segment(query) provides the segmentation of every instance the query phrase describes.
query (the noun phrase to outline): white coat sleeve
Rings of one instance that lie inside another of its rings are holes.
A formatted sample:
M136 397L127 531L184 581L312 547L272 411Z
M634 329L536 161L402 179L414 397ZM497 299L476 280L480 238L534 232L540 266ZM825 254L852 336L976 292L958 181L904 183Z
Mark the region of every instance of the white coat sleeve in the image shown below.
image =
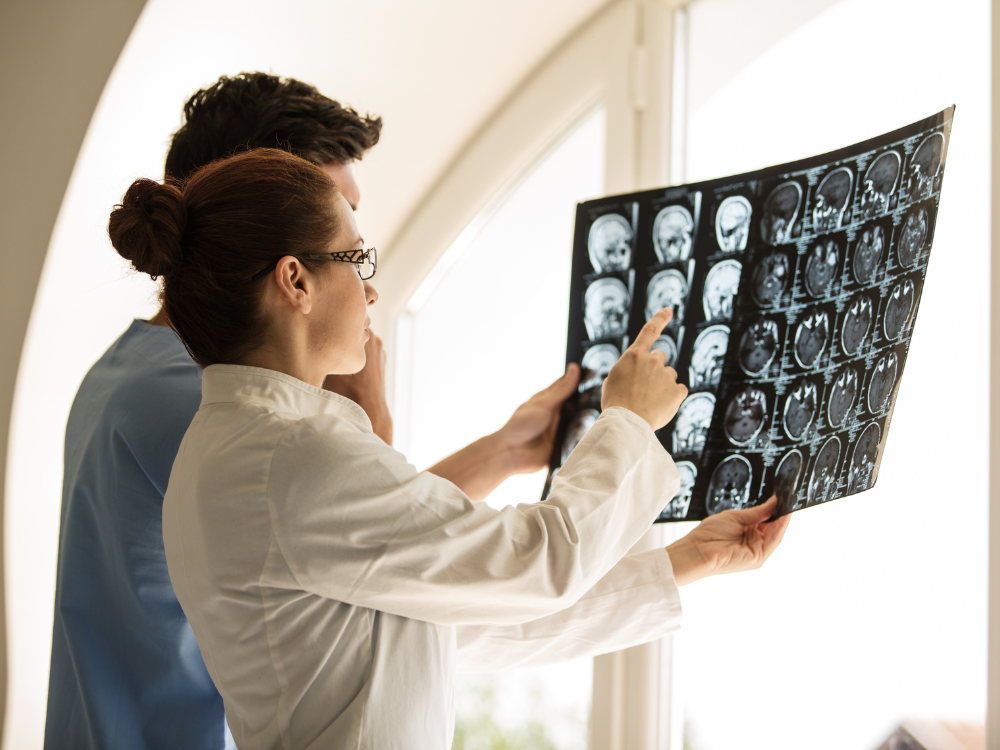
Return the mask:
M328 415L301 420L283 436L271 459L267 490L274 539L296 581L307 591L354 605L442 625L521 623L541 618L575 604L628 552L679 488L679 476L673 462L645 421L623 408L610 408L603 413L556 476L547 502L496 510L471 500L452 483L428 473L418 473L402 456L353 422Z
M582 657L594 656L652 641L679 629L682 612L679 593L674 581L669 555L663 548L625 557L576 603L566 609L533 621L517 625L470 625L457 627L458 671L477 672L540 666Z

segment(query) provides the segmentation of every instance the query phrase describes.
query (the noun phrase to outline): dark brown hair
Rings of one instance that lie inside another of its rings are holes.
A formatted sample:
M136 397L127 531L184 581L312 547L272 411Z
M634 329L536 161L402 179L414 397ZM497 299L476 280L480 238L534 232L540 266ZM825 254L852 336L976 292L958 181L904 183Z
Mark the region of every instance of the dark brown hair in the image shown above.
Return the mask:
M111 214L108 228L113 247L140 272L163 278L163 304L169 319L195 361L202 367L220 363L236 363L261 343L266 326L259 304L265 281L252 282L254 274L285 256L324 253L339 229L333 199L337 190L331 178L317 166L281 150L258 149L212 163L192 175L183 185L169 180L162 184L148 179L135 180ZM314 271L319 264L302 261Z
M184 123L173 136L165 165L166 176L184 179L201 167L219 158L255 148L273 148L285 150L318 165L334 162L343 163L358 159L378 142L382 126L381 118L361 115L318 92L315 87L294 79L279 77L259 72L244 72L232 77L223 76L216 83L195 93L184 106Z

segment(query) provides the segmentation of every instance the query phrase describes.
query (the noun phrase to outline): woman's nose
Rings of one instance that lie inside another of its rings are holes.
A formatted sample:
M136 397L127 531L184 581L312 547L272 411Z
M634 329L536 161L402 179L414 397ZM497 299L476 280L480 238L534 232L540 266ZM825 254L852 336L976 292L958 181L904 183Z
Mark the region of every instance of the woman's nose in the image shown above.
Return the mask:
M367 281L364 281L364 285L366 294L367 304L370 305L374 304L378 299L379 296L377 291L372 284Z

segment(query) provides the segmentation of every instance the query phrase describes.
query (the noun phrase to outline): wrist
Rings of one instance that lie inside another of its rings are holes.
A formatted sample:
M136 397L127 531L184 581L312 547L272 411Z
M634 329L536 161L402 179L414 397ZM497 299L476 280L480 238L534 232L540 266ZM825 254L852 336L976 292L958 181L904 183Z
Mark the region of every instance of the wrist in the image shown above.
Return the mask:
M710 575L710 571L696 545L690 541L689 537L684 537L666 547L671 563L675 582L678 587L683 586Z

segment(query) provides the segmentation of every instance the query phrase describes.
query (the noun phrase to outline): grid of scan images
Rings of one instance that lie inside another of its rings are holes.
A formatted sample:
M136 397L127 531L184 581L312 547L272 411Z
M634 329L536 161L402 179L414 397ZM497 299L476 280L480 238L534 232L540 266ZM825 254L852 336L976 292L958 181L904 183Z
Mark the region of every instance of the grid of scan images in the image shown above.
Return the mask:
M578 206L572 272L567 362L581 362L583 372L577 394L565 404L543 499L563 463L599 416L603 379L648 318L661 308L671 307L675 315L656 343L690 391L674 420L656 434L681 471L681 489L662 511L657 521L697 520L726 509L749 507L777 494L780 515L866 490L875 484L929 260L954 107L926 120L836 152L735 177L590 201Z

